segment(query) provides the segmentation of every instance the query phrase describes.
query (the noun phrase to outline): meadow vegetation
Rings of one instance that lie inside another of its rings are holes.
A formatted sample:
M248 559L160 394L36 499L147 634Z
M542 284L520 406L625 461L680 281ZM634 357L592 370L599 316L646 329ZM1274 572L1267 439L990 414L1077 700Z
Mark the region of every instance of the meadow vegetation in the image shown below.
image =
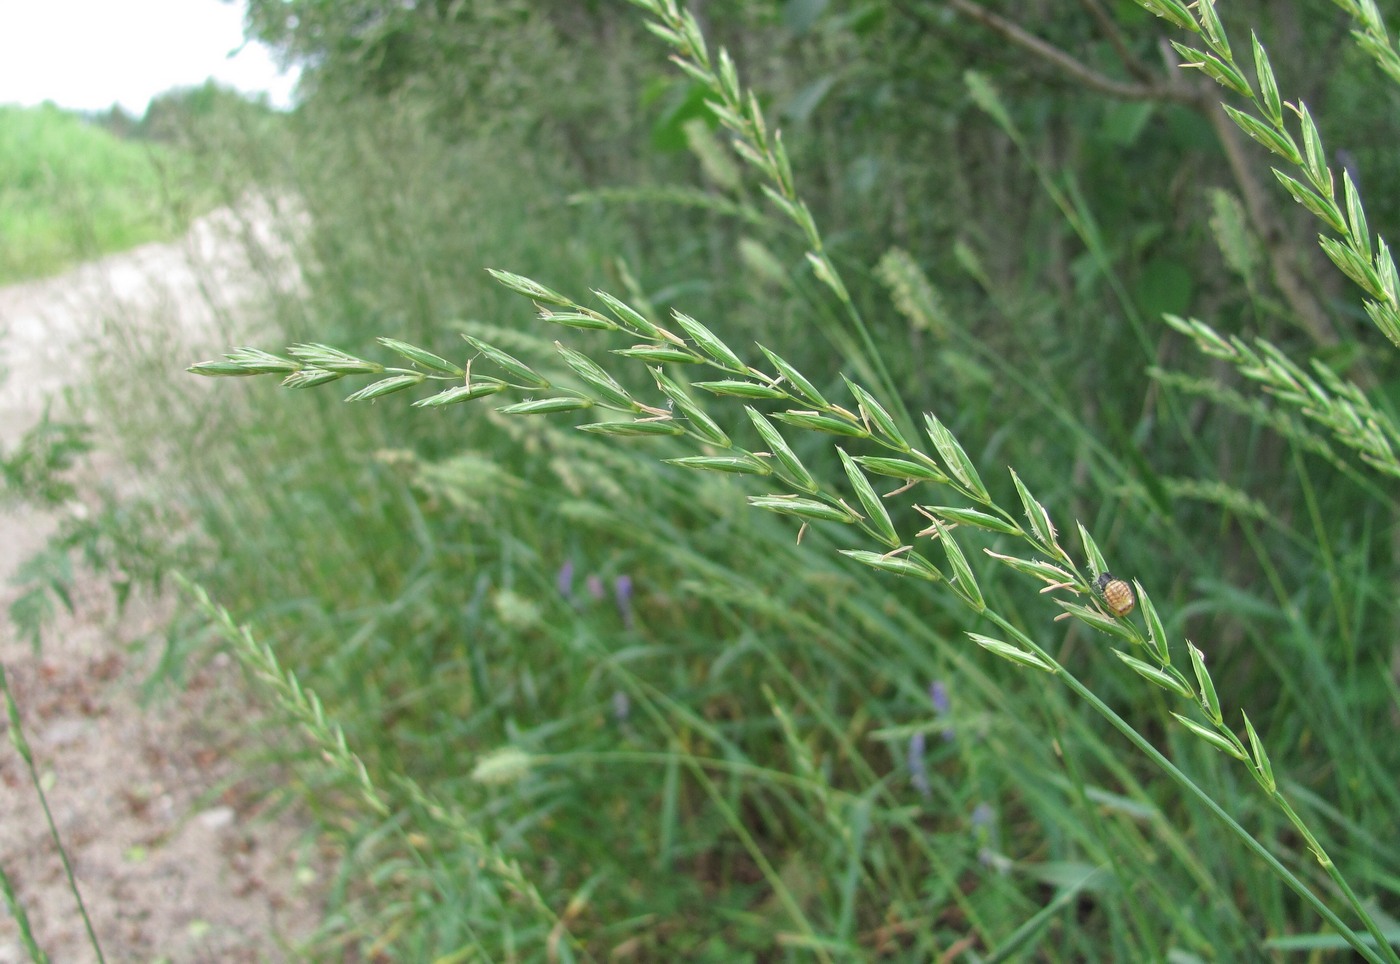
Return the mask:
M52 275L76 263L150 241L175 237L188 226L190 218L209 209L208 193L199 191L182 165L184 156L136 122L124 126L122 136L93 120L46 104L30 108L0 104L0 269L0 285ZM185 94L158 99L153 118L174 101L185 99ZM105 119L111 122L122 116L116 110Z
M251 28L311 64L303 105L284 119L216 109L181 135L193 178L230 202L254 185L287 204L304 284L267 300L257 325L278 340L195 365L200 375L280 377L203 381L114 355L94 379L128 452L154 466L145 516L101 562L152 582L178 568L191 603L170 628L164 676L230 646L279 711L267 736L287 800L302 803L345 853L318 953L409 960L1010 960L1080 961L1395 960L1400 940L1400 685L1397 681L1397 275L1386 244L1400 222L1400 174L1393 146L1400 62L1371 3L1010 3L708 2L700 20L665 1L345 5L253 0ZM1115 614L1096 587L1107 570L1132 584L1137 608Z

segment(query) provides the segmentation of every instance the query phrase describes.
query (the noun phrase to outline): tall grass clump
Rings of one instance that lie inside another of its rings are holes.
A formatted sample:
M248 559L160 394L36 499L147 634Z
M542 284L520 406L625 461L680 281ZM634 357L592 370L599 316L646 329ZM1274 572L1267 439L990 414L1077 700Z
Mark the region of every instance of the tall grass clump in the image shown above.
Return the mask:
M706 27L668 0L647 0L640 24L597 19L547 4L492 8L512 28L495 35L476 8L430 26L396 5L283 132L247 151L297 229L298 287L272 286L269 320L288 350L237 349L193 369L210 376L274 375L299 394L295 405L243 385L182 396L156 379L103 381L196 552L197 605L171 641L195 653L206 622L306 736L287 786L346 847L327 938L393 957L693 958L1203 960L1337 953L1394 961L1396 766L1394 656L1393 308L1383 179L1342 174L1324 116L1290 91L1313 78L1203 3L1143 2L1230 103L1159 59L1148 15L1020 25L967 0L888 13L714 10ZM1384 27L1365 5L1351 9L1360 39L1320 30L1356 56L1330 85L1345 120L1373 56L1386 63ZM1075 81L1074 101L1052 99L1024 56L997 63L1007 44ZM619 106L630 83L661 115L650 127ZM1323 223L1326 240L1301 243L1294 209ZM508 71L524 44L540 57L540 74ZM562 122L528 109L558 89ZM1339 279L1355 280L1371 304L1352 309ZM652 65L658 40L675 64L663 80ZM669 186L691 167L701 188ZM352 86L369 69L373 97Z
M1368 960L1394 960L1383 910L1394 792L1386 748L1357 739L1386 714L1384 630L1394 611L1368 570L1393 547L1325 524L1327 510L1379 532L1392 505L1366 472L1388 470L1384 405L1325 365L1310 377L1279 349L1221 337L1200 322L1171 322L1270 390L1275 406L1260 406L1241 390L1157 368L1164 420L1185 443L1163 461L1217 470L1217 478L1164 477L1150 458L1105 446L1052 385L1037 392L1043 409L1083 451L1090 478L1117 480L1119 507L1099 520L1111 543L1064 517L1043 493L1036 452L1003 479L987 473L986 443L968 449L978 423L915 410L808 204L785 146L725 52L712 56L695 19L668 2L643 3L679 68L698 83L752 181L728 179L734 192L761 194L805 254L801 274L825 291L834 310L814 308L813 331L840 348L849 375L812 377L770 343L750 351L738 333L675 308L664 318L634 286L584 302L515 272L492 271L504 288L531 300L561 341L498 325L466 325L467 355L385 335L379 359L308 340L279 355L245 348L192 369L206 375L276 374L295 389L372 376L346 400L365 403L410 390L425 413L499 395L506 400L487 421L532 457L495 449L410 473L420 492L491 508L477 518L465 571L477 573L460 648L421 654L424 670L459 694L414 758L374 760L385 775L439 772L423 755L469 753L469 778L422 780L401 804L480 814L497 846L526 863L555 919L524 915L553 950L752 954L777 943L821 956L1032 950L1049 959L1207 957L1243 948L1348 946ZM1384 243L1372 241L1354 188L1331 219L1325 158L1306 108L1296 106L1304 147L1293 151L1268 57L1255 41L1252 84L1241 75L1212 5L1155 7L1206 46L1181 52L1261 109L1259 118L1232 106L1231 120L1296 166L1278 180L1342 236L1321 248L1375 299L1367 312L1385 332L1393 289ZM1234 486L1196 437L1190 406L1202 396L1283 439L1305 527ZM1196 542L1172 507L1178 498L1218 505L1231 541L1254 558L1280 612L1200 566L1177 578ZM879 270L904 318L978 358L913 258L891 250ZM1131 312L1136 308L1080 200L1044 172L1046 190ZM534 499L528 511L568 524L572 538L511 512L518 493L557 491L562 482L574 497L561 506ZM970 78L971 99L1018 142L1017 124L990 83ZM576 578L612 542L631 564L581 591ZM572 440L553 426L522 434L509 420L562 415L596 442ZM1320 484L1332 472L1371 504L1358 512ZM1327 805L1317 786L1334 767L1347 804ZM980 354L989 371L1015 373L1024 360ZM1304 578L1318 559L1330 585L1320 598ZM1289 569L1274 563L1275 539L1291 551ZM1266 675L1287 695L1260 701ZM1139 315L1140 337L1154 343L1153 318ZM443 888L442 868L426 861L420 871ZM670 468L647 469L644 450Z

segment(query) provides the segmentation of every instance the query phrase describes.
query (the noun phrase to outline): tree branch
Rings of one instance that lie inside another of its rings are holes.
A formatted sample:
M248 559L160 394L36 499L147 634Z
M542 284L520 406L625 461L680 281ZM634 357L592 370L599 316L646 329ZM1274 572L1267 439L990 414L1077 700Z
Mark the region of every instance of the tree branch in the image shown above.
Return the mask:
M1129 83L1117 80L1094 70L1059 48L1026 31L1016 24L988 10L972 0L947 0L948 7L981 24L1011 42L1053 65L1091 90L1124 100L1146 100L1192 102L1195 96L1172 85L1164 84Z

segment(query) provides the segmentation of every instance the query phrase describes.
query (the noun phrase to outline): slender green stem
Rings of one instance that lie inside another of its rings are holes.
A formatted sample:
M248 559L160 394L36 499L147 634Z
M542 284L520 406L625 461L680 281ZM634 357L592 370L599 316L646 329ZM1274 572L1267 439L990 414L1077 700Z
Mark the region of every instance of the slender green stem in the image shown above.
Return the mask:
M63 867L70 891L73 895L86 930L89 941L100 964L104 964L105 960L101 947L83 900L72 866L50 809L34 760L32 752L24 735L18 707L10 688L3 663L0 663L0 689L4 695L12 743L24 762L44 814L51 838L54 843Z
M16 922L21 940L32 961L36 964L47 964L49 958L38 945L31 928L26 911L16 892L8 875L0 867L0 891L4 897L6 906L11 916Z
M1360 900L1321 844L1315 837L1281 792L1275 789L1271 795L1276 805L1281 809L1298 832L1303 836L1308 847L1349 902L1357 909L1369 932L1381 950L1387 953L1387 962L1400 960L1392 945L1373 917L1366 912Z
M1066 685L1128 739L1138 750L1213 814L1250 850L1263 860L1286 884L1308 903L1363 957L1377 964L1400 964L1400 960L1373 919L1343 879L1302 821L1276 790L1272 796L1307 840L1310 847L1340 887L1353 908L1365 923L1368 931L1380 944L1374 951L1314 892L1187 775L1179 769L1133 727L1068 670L1041 647L1029 641L1038 656L1049 664ZM1028 641L1022 633L995 612L987 611L983 615L1023 642Z

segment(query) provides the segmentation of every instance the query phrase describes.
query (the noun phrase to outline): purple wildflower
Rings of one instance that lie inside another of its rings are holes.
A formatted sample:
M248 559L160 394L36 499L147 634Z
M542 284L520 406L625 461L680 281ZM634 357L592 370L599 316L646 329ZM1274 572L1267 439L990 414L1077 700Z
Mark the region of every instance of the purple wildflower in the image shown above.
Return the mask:
M926 747L926 734L922 729L912 735L909 742L907 757L907 762L910 772L910 782L924 799L930 799L932 794L924 758Z
M985 832L990 828L995 817L995 812L992 806L986 802L982 802L975 807L970 818L971 825L974 829Z
M601 577L596 574L590 574L586 579L586 587L588 592L591 597L597 600L602 600L606 594L604 583Z
M940 680L932 683L928 690L930 700L937 714L942 715L948 713L950 706L947 688L945 683Z
M561 566L556 577L556 584L559 594L567 601L572 601L573 595L574 564L572 559L568 559Z
M950 700L947 686L942 680L932 682L929 688L929 697L937 717L946 717L950 712ZM954 730L951 726L947 726L942 729L941 734L943 740L951 742L954 738Z
M995 825L996 811L989 803L982 802L975 807L970 817L970 823L975 839L979 842L978 853L979 862L991 869L1003 874L1008 873L1013 865L1011 859L999 852L997 827Z
M624 626L628 631L633 628L632 594L633 590L633 583L630 576L624 574L617 577L614 581L614 595L616 604Z

